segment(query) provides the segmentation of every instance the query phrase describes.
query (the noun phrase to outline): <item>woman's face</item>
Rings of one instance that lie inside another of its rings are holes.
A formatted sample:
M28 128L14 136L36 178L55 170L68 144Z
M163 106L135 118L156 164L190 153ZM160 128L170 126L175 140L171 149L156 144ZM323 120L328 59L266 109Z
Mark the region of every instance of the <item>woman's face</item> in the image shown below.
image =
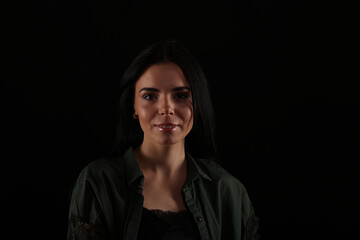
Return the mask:
M135 87L134 110L137 115L142 129L144 133L144 140L163 145L170 145L180 143L184 144L185 138L192 128L193 124L193 107L190 86L183 73L180 67L176 64L167 62L168 63L161 63L150 66L140 77L136 83Z

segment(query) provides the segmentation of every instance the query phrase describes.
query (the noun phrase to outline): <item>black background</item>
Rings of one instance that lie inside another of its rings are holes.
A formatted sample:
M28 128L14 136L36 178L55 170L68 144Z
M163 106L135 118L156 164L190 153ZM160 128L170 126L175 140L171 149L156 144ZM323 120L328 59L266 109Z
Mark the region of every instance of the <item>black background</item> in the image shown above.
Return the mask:
M5 59L9 66L3 65L9 72L4 79L3 99L5 152L1 170L1 198L5 223L4 231L15 239L21 235L40 239L66 239L67 213L72 184L82 167L89 162L103 155L112 143L115 124L114 119L117 98L116 87L123 72L135 55L148 44L165 37L175 38L186 44L200 62L209 81L216 114L219 150L222 156L222 165L244 183L252 200L257 214L261 221L260 229L263 239L348 239L359 234L358 180L359 140L358 116L359 106L359 54L355 8L346 4L323 2L246 0L202 1L54 1L16 2L4 23L8 31L3 38L10 40L2 46L11 53Z

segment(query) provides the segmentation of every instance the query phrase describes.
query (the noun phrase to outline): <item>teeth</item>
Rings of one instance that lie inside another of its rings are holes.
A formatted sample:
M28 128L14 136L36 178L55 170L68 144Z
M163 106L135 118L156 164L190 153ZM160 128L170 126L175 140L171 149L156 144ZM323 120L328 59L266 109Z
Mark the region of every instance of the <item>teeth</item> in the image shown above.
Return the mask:
M174 126L159 126L162 128L174 128Z

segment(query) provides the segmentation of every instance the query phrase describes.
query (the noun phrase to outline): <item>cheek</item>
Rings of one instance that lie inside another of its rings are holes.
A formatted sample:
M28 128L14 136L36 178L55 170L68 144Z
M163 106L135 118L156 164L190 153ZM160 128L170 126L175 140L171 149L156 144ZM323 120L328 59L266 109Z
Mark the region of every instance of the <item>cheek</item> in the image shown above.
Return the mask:
M140 106L137 108L137 112L139 117L140 124L143 126L151 124L151 123L154 118L156 114L157 113L155 108L152 106L147 105L145 106Z
M193 124L193 110L192 106L187 106L187 107L182 109L182 118L184 122L187 126L191 128Z

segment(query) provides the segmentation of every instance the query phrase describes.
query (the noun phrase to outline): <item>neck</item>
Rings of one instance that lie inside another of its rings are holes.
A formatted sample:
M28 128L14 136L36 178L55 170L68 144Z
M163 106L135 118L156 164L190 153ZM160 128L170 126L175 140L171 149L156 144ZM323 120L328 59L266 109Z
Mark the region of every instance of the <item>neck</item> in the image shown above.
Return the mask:
M185 163L185 151L184 142L179 143L170 145L159 145L155 143L149 143L144 141L138 148L134 150L134 154L142 169L144 173L150 171L156 174L160 174L164 176L169 176L180 171L184 167Z

